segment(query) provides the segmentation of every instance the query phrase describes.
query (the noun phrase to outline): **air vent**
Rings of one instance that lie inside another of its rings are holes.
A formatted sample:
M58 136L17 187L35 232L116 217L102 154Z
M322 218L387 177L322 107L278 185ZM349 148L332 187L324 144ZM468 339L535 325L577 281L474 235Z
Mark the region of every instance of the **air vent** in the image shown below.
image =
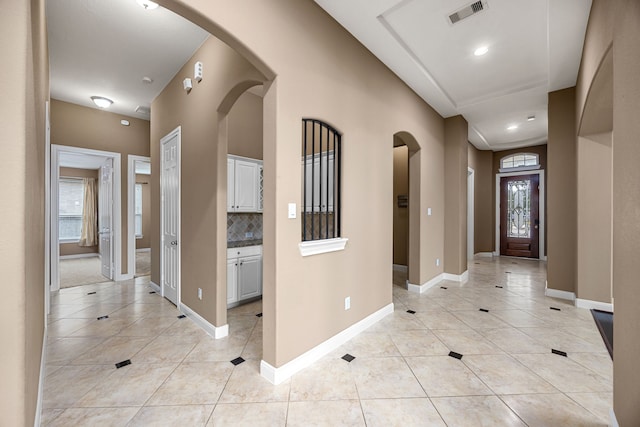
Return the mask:
M150 109L149 107L141 106L137 106L135 110L135 112L145 115L150 115Z
M451 24L455 24L466 18L482 11L486 9L488 3L481 1L478 1L466 6L459 10L449 15L449 20Z

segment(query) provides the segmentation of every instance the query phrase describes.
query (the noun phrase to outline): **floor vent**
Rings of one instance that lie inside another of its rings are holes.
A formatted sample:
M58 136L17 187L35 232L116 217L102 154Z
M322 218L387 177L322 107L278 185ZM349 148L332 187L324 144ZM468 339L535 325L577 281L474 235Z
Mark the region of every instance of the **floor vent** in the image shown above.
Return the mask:
M451 24L455 24L466 18L482 11L487 8L487 3L482 1L477 1L449 15L449 20Z

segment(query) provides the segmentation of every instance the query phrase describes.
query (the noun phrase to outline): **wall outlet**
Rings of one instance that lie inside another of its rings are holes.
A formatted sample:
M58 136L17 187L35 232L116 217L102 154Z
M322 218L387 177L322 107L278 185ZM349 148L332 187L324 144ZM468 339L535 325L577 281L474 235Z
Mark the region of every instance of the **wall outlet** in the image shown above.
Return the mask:
M202 289L200 288L198 288L198 299L201 300L202 300Z
M440 266L440 260L438 257L436 260L436 266Z
M349 310L350 308L350 297L346 297L344 302L345 310Z
M253 238L254 234L253 232L246 232L245 234L245 238Z

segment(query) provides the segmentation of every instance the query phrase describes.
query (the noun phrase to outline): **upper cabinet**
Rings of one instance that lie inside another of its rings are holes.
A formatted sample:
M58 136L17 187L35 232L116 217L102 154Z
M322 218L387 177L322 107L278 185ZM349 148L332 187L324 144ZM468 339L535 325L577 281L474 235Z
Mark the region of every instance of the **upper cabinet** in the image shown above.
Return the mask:
M261 212L261 200L262 188L261 190L262 161L234 156L228 156L227 163L227 212Z

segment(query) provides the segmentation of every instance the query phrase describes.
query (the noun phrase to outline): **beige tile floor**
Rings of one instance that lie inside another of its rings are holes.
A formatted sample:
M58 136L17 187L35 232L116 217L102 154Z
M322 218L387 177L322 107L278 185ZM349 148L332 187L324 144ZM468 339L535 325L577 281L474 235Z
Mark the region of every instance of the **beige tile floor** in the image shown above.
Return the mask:
M393 286L394 313L281 385L273 386L258 375L262 341L262 320L255 315L262 310L259 301L229 311L230 337L214 341L188 319L179 319L177 308L150 291L148 279L64 289L52 298L42 416L43 426L294 426L606 426L612 399L612 364L588 311L544 296L545 264L529 260L484 258L469 262L470 280L466 283L443 282L422 295L411 294L399 286ZM132 364L117 370L114 363L130 358ZM248 361L234 367L229 361L241 355ZM357 357L350 364L339 358L347 352ZM567 358L551 353L551 347L569 353ZM463 354L461 361L448 356L449 350ZM394 282L403 283L405 279L394 273ZM108 314L108 320L95 319Z

